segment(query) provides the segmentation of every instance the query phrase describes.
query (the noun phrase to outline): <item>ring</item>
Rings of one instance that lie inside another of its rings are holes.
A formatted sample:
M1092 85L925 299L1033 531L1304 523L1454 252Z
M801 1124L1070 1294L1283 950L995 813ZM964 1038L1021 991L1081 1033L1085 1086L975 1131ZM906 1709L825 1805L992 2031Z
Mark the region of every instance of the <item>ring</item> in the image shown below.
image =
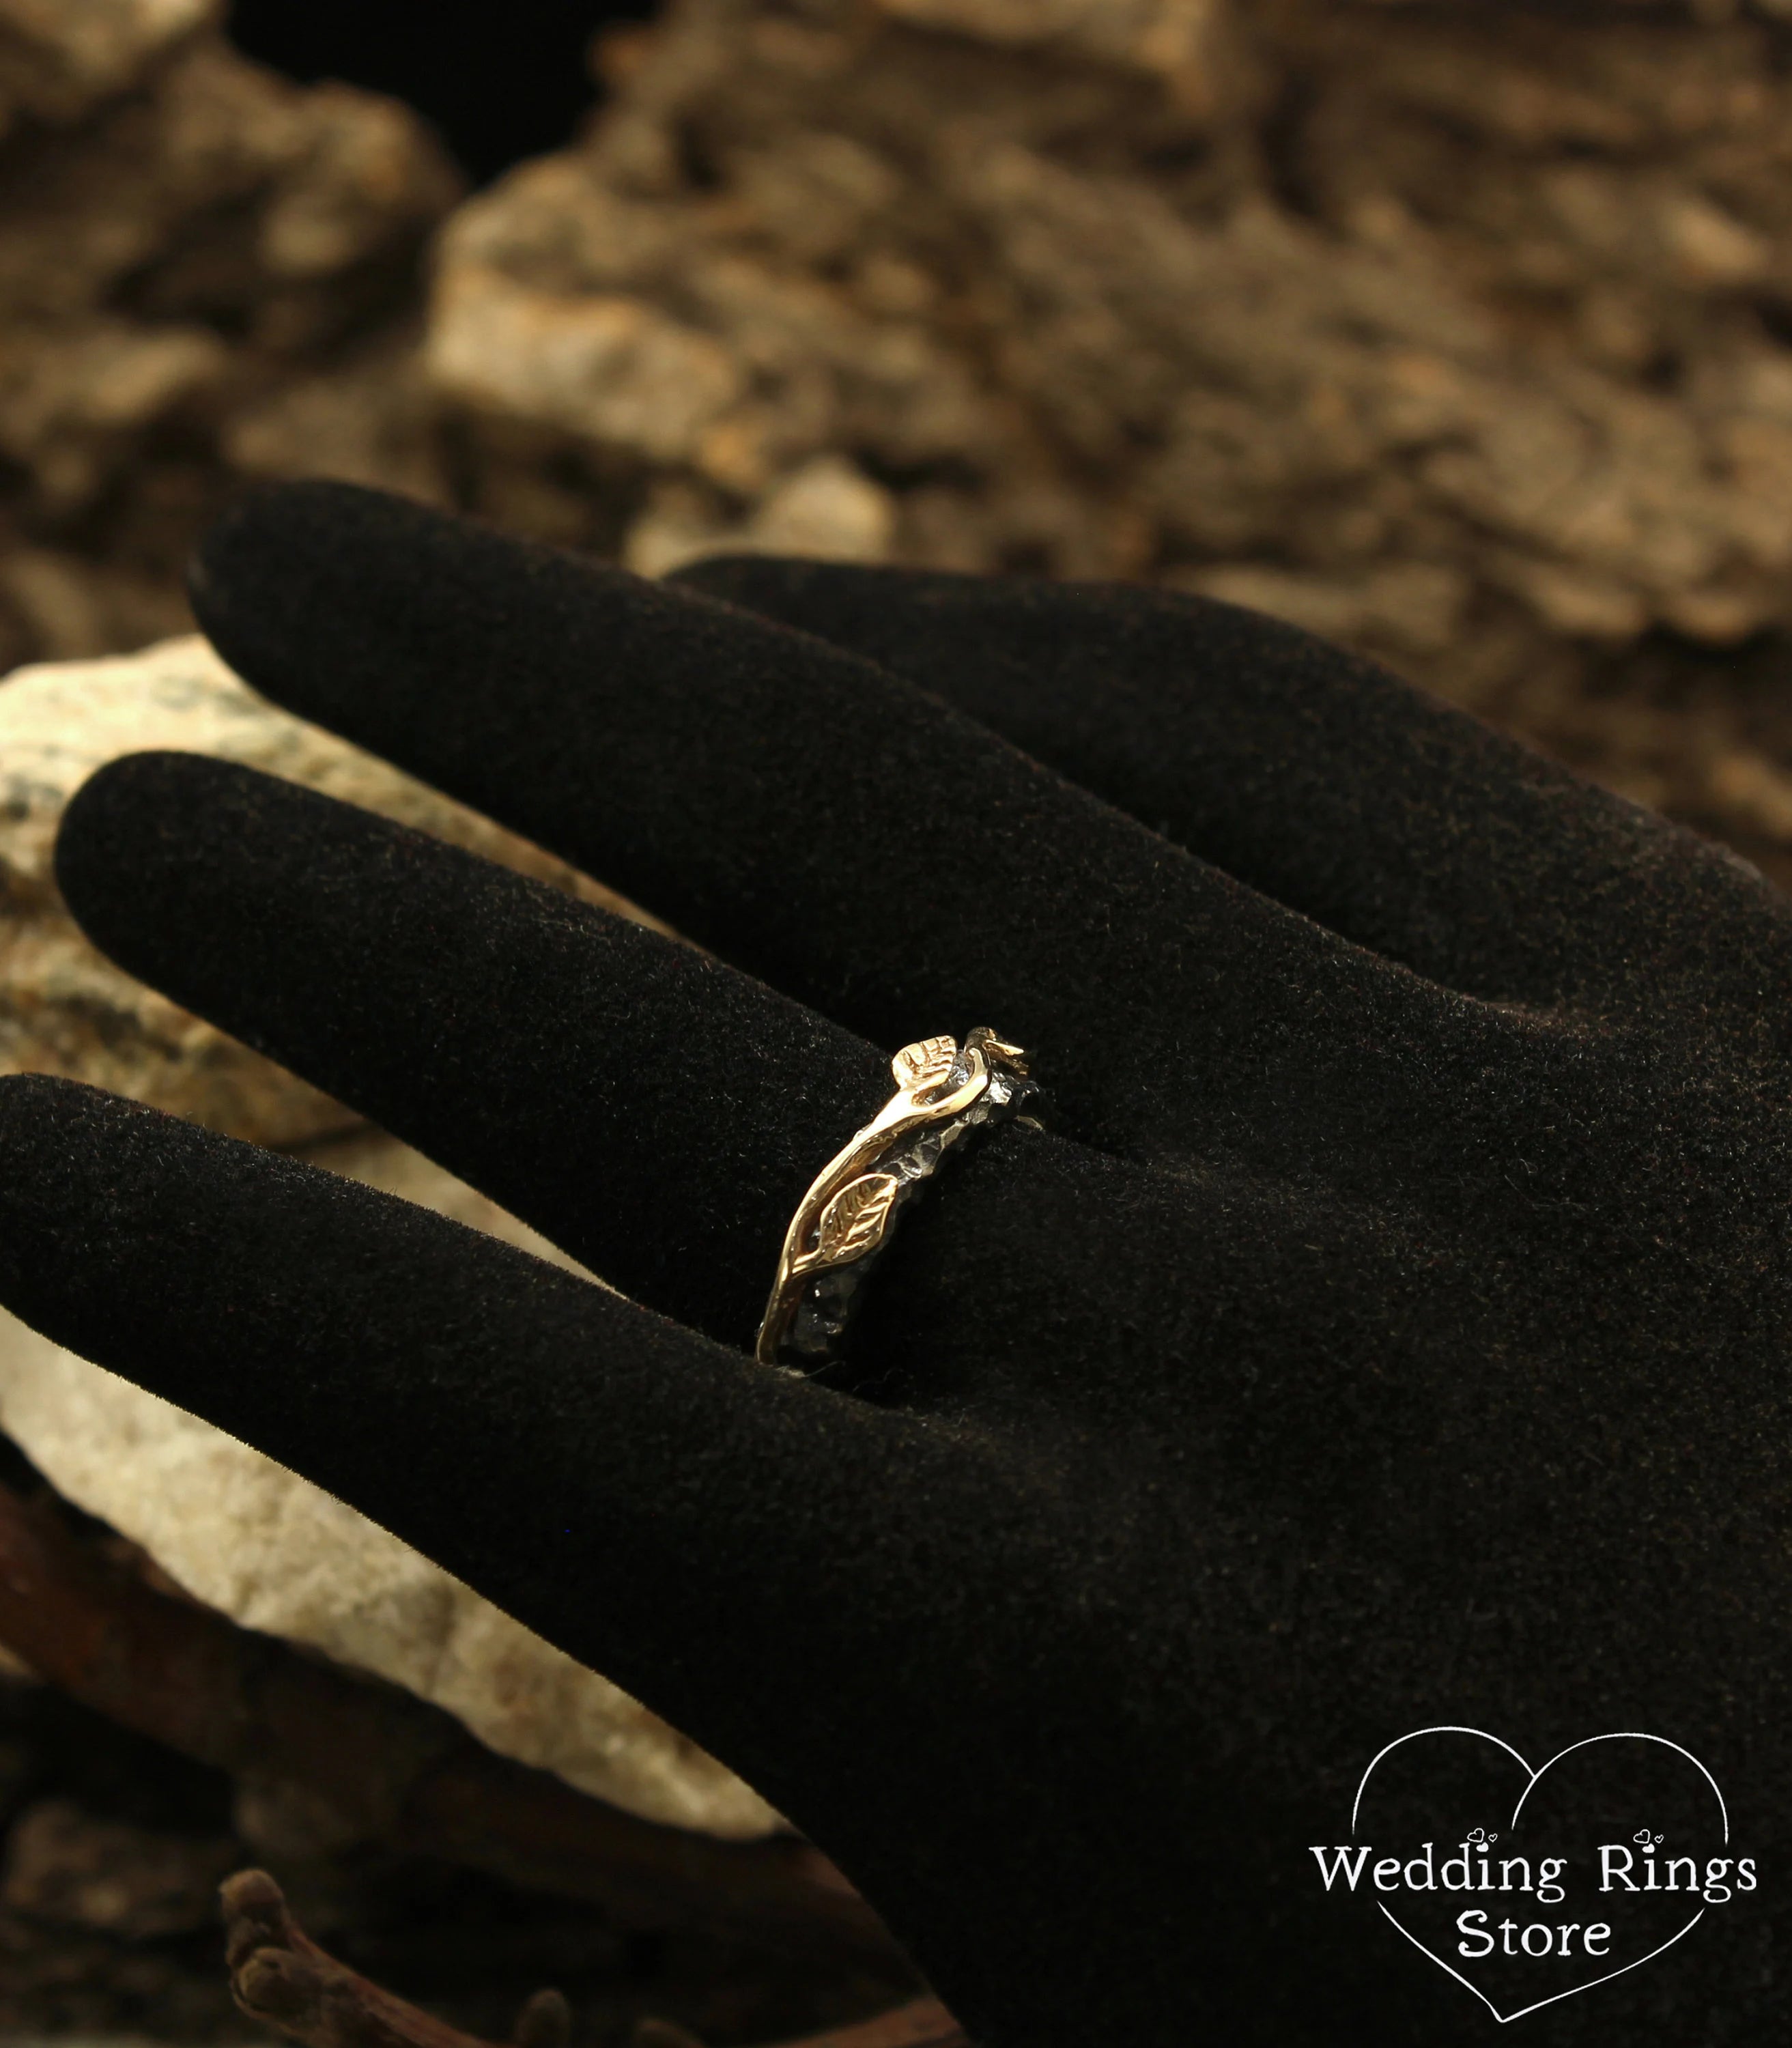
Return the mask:
M886 1246L901 1208L967 1138L1017 1117L1041 1097L1022 1050L982 1026L970 1031L962 1047L950 1036L933 1037L903 1047L890 1062L898 1092L815 1177L786 1231L773 1287L754 1347L758 1361L805 1372L832 1362L867 1274Z

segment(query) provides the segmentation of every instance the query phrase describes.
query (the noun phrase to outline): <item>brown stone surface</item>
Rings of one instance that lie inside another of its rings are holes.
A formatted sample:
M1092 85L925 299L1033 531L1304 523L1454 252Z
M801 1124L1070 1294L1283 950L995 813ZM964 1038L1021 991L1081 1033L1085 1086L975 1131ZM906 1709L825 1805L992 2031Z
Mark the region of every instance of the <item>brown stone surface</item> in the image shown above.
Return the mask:
M137 1938L196 1932L210 1926L215 1918L217 1887L242 1858L238 1844L226 1836L188 1837L92 1816L65 1798L40 1800L21 1813L9 1829L0 1877L0 1911L42 1924Z
M421 242L460 192L459 178L417 119L394 103L338 85L301 89L239 56L222 38L217 0L0 0L0 665L128 649L183 627L179 568L194 534L242 474L254 472L260 416L317 371L365 381L359 356L413 308ZM315 459L417 490L432 482L405 455L384 467L384 424L361 430L347 460L339 434L314 440Z
M1792 11L1786 2L1475 6L1387 0L673 0L656 29L612 35L601 52L612 99L584 143L518 170L448 217L426 291L417 252L455 197L452 173L408 114L347 87L293 88L231 53L202 0L0 1L0 658L131 646L178 623L176 564L205 515L242 477L329 472L385 483L657 571L718 545L1164 580L1263 606L1374 652L1639 796L1693 818L1792 879L1792 730L1780 703L1792 526Z
M789 12L732 0L682 0L658 32L609 45L619 97L585 148L525 169L462 208L444 235L429 342L437 387L489 437L474 495L496 514L603 545L619 522L595 487L574 508L529 495L557 464L631 468L646 508L620 522L624 553L650 569L710 545L761 545L767 510L820 459L882 499L850 553L955 566L1150 577L1263 607L1358 646L1775 863L1792 820L1788 739L1774 690L1792 559L1792 100L1782 32L1762 12L1366 6L1344 0L886 1ZM467 374L478 339L503 334L502 370ZM659 378L680 382L681 411L646 403Z
M168 48L219 16L219 0L6 0L0 6L0 133L21 120L62 124L79 118L110 97L131 87Z

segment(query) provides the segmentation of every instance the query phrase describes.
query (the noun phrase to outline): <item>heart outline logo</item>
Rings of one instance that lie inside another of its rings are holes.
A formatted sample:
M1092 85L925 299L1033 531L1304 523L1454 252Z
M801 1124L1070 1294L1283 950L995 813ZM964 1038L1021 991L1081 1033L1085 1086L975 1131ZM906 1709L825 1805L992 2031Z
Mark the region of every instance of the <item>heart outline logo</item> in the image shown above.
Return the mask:
M1704 1777L1717 1802L1722 1824L1722 1840L1728 1844L1730 1830L1727 1804L1712 1775L1697 1757L1676 1742L1639 1731L1616 1731L1572 1743L1534 1770L1511 1744L1480 1729L1454 1724L1441 1724L1413 1731L1387 1744L1370 1761L1359 1784L1352 1810L1351 1833L1355 1837L1363 1795L1377 1766L1402 1744L1432 1735L1468 1735L1483 1740L1505 1751L1527 1775L1527 1781L1514 1807L1508 1829L1514 1829L1532 1791L1553 1766L1572 1754L1600 1742L1635 1740L1658 1744L1687 1759ZM1648 1953L1589 1981L1555 1993L1513 2012L1503 2015L1482 1991L1409 1930L1383 1903L1377 1901L1378 1908L1404 1938L1472 1994L1488 2008L1497 2023L1505 2024L1631 1972L1662 1954L1681 1941L1705 1915L1704 1905L1678 1932Z

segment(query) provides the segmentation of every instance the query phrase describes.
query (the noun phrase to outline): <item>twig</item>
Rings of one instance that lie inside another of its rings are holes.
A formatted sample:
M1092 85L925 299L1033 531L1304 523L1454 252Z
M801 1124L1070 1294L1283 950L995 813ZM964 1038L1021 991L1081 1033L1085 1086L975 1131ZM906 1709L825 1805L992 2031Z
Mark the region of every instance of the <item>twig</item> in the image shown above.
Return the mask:
M222 1889L232 1993L242 2010L310 2048L495 2048L415 2007L336 1961L310 1940L293 1918L276 1882L264 1872L250 1871L231 1877ZM938 2001L923 1998L869 2020L784 2045L784 2048L970 2048L966 2038ZM564 2048L571 2019L564 2000L552 1992L537 1993L525 2006L512 2034L515 2048ZM685 2029L657 2019L642 2021L635 2030L634 2048L703 2048Z
M632 1926L704 1923L785 1955L857 1967L887 1980L894 1994L914 1987L914 1973L870 1907L818 1851L793 1838L733 1843L646 1821L484 1748L447 1713L393 1687L355 1677L184 1599L158 1592L73 1535L52 1500L29 1504L0 1486L0 1639L41 1676L91 1708L189 1756L246 1777L301 1785L324 1799L367 1838L485 1870L522 1885L599 1905Z
M572 2014L566 1999L557 1990L545 1989L533 1994L522 2007L514 2025L511 2037L511 2048L568 2048L572 2029Z
M227 1932L227 1960L233 1996L242 2011L311 2048L492 2048L399 1999L328 1956L307 1937L291 1915L278 1885L264 1872L249 1871L230 1878L221 1889Z

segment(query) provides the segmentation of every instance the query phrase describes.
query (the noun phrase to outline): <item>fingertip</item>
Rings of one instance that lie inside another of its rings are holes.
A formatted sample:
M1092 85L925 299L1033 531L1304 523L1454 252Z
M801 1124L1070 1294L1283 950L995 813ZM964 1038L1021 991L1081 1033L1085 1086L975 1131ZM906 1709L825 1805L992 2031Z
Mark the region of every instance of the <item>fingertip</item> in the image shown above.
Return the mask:
M366 487L327 479L262 485L244 492L212 523L190 561L187 581L195 617L224 659L262 694L304 715L319 687L327 692L332 673L352 665L356 645L404 617L409 602L441 595L442 557L464 543L473 525L416 501Z
M175 749L147 749L113 758L94 770L77 788L64 808L58 833L59 853L122 819L140 816L146 805L157 812L165 804L207 791L211 785L242 770L216 757Z
M260 785L277 793L289 786L241 766L208 756L172 751L155 751L122 756L101 766L78 788L63 812L53 853L54 876L65 905L88 941L134 973L143 972L134 943L157 925L176 875L218 857L219 833L236 838Z
M257 484L244 490L212 521L188 563L188 584L202 619L219 607L231 611L284 581L292 568L323 549L363 545L384 529L451 525L448 515L398 495L339 480L321 479Z
M134 1120L157 1119L173 1124L180 1122L143 1104L80 1080L47 1072L24 1072L0 1076L0 1208L17 1198L21 1189L18 1171L41 1152L67 1162L83 1138L99 1130L113 1131Z
M17 1193L17 1183L8 1169L31 1149L47 1126L60 1126L80 1117L87 1105L83 1098L103 1098L103 1092L85 1084L49 1073L31 1072L0 1075L0 1206Z
M114 1236L122 1193L145 1153L165 1154L168 1140L195 1136L195 1127L142 1104L64 1076L40 1072L0 1076L0 1303L29 1325L60 1342L73 1342L75 1328L107 1312L107 1290L97 1286L91 1263Z

